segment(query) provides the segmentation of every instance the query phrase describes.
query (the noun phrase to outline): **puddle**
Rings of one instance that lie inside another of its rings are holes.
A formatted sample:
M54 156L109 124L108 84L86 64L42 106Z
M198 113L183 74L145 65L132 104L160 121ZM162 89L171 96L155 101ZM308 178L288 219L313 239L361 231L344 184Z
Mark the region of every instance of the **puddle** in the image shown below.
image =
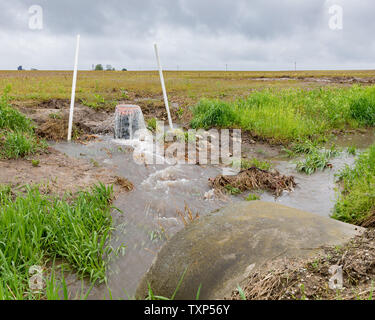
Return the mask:
M275 164L275 169L286 175L294 175L297 186L293 192L284 192L279 198L275 199L269 194L265 193L261 195L261 200L271 202L275 201L276 202L291 207L318 214L324 216L330 216L335 202L336 196L335 187L336 189L335 178L335 174L345 167L345 164L352 165L356 157L347 155L344 151L341 156L331 160L330 162L334 167L331 169L326 169L323 171L319 171L311 175L307 175L303 173L298 173L295 168L296 166L294 163L285 161L277 161Z
M368 147L374 142L375 138L375 129L372 128L372 129L365 130L367 131L361 133L349 134L338 136L335 137L334 141L338 146L343 147L349 147L354 146L358 149L364 149Z
M348 154L345 149L354 145L359 153L374 143L375 139L375 130L371 129L362 133L348 134L335 137L333 141L338 147L343 149L341 155L329 161L333 167L332 169L326 169L323 171L319 171L311 175L307 175L303 173L298 173L295 169L297 160L285 161L278 157L273 158L276 169L283 174L288 175L293 175L298 185L293 192L284 192L281 197L274 199L271 195L266 193L261 195L261 200L270 202L274 201L281 204L325 216L330 216L334 207L336 196L336 192L335 175L346 165L350 165L354 164L356 157Z
M217 199L205 200L205 194L210 192L208 179L222 173L222 168L213 166L181 165L138 165L133 159L132 147L140 141L114 141L111 137L103 136L100 141L92 142L86 145L71 143L50 143L54 148L70 156L94 161L97 165L112 168L117 174L130 180L135 186L134 191L120 194L113 204L121 210L123 214L113 213L115 228L113 235L112 246L116 248L122 244L126 245L125 255L114 258L111 263L108 274L108 284L114 299L126 299L133 296L141 278L148 269L156 255L167 239L185 226L176 211L184 212L185 203L192 211L194 215L197 211L201 216L227 205L231 201L243 201L244 196L231 197L225 201ZM334 205L335 195L334 175L347 164L352 165L356 158L349 155L344 151L341 156L332 160L333 169L328 169L322 172L318 172L310 176L297 173L293 162L279 159L273 159L274 167L284 175L294 175L298 185L292 193L285 193L275 200L271 194L265 192L261 196L261 200L271 202L275 201L281 204L311 212L325 216L329 216ZM368 147L374 140L373 131L371 136L358 137L352 134L350 143L362 148ZM108 289L104 285L94 288L88 298L101 299L108 296ZM80 288L81 282L71 285L72 290ZM338 140L337 144L345 146L345 142ZM147 145L141 146L147 151Z

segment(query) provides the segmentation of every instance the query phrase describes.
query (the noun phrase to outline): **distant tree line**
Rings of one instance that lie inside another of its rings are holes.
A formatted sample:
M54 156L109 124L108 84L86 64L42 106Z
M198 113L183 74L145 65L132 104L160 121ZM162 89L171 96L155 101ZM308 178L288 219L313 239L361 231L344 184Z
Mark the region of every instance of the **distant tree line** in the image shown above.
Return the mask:
M96 71L104 71L102 70L111 71L115 71L115 68L112 68L112 66L108 64L106 65L105 70L102 64L97 64L94 69ZM127 69L125 68L123 68L122 71L127 71Z

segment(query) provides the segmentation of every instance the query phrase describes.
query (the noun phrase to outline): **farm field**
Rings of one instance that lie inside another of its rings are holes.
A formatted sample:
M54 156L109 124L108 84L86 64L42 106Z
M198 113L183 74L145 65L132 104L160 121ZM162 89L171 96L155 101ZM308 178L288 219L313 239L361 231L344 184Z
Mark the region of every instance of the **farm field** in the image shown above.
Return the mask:
M194 164L184 171L177 167L136 166L128 144L113 142L114 111L117 104L133 104L141 107L148 130L154 133L156 120L167 121L158 72L154 71L78 71L76 103L72 143L66 143L72 76L71 71L0 71L0 88L2 95L0 106L0 225L6 226L15 221L20 226L0 233L0 249L4 262L0 276L0 299L11 299L100 298L111 296L121 297L125 288L134 294L137 284L157 253L170 237L197 218L223 206L221 198L208 203L206 197L211 190L208 181L230 181L220 175L221 166ZM242 129L241 169L250 175L252 169L263 188L249 188L249 182L238 179L221 187L227 201L276 201L282 190L277 189L277 198L271 191L286 181L288 194L280 198L280 203L368 228L374 227L374 197L369 197L374 185L375 70L357 71L238 72L230 71L168 71L164 73L173 122L183 129ZM49 273L46 290L36 295L27 288L27 267L41 264ZM55 260L62 260L64 268L73 272L63 277L56 276ZM108 272L111 260L117 268L127 269L122 280ZM257 296L248 288L243 292L234 289L232 298ZM77 275L89 282L87 294L78 290L82 282L71 280ZM36 229L33 224L39 213L53 212L49 219L38 219ZM15 232L24 240L18 253L14 236ZM360 289L367 293L370 284L361 278ZM367 241L358 241L360 249L367 250ZM62 217L62 230L58 231L58 215ZM30 214L25 218L26 206L32 207ZM85 219L86 214L91 214L92 225ZM163 224L160 214L167 220L176 222ZM46 230L52 230L55 237L46 236ZM366 237L374 241L372 232L367 232ZM14 260L15 249L22 259ZM25 239L32 235L31 246ZM351 283L347 292L356 287ZM319 293L312 290L311 297Z
M310 71L288 72L258 72L166 71L165 77L169 100L172 106L172 115L174 120L189 128L193 116L191 107L203 99L216 99L230 103L240 99L245 99L255 91L261 92L255 99L264 102L270 95L274 101L268 101L277 109L268 111L283 118L278 126L289 125L288 121L294 121L294 127L298 122L299 118L290 118L290 112L294 112L300 98L304 99L300 107L308 108L307 113L320 111L313 107L315 101L327 110L325 103L330 105L341 103L333 100L335 95L346 103L361 91L356 92L345 90L353 85L371 86L375 79L375 71ZM115 105L122 103L140 105L147 120L154 117L163 121L167 119L161 92L159 77L157 71L145 71L141 72L131 71L81 71L78 75L76 95L76 102L95 111L114 112ZM9 96L16 107L31 108L47 108L50 104L53 108L57 105L66 105L70 103L71 85L71 72L63 71L0 71L0 88L11 87ZM356 126L343 114L336 114L337 117L345 116L341 124L336 123L327 129L340 129L344 126ZM265 132L261 129L253 131L254 136L260 134L260 138L278 139L276 132ZM237 124L247 130L252 128L239 120ZM285 134L279 140L291 140L290 132ZM199 107L195 112L195 117L199 118ZM195 119L194 124L208 126L204 123L199 123ZM312 132L321 130L318 128L309 128ZM320 87L327 90L320 94ZM225 107L229 109L233 109L233 104ZM344 108L338 112L345 112Z
M295 72L287 71L268 72L196 71L164 71L166 84L171 101L188 103L197 102L201 97L235 99L239 97L247 96L250 92L264 88L313 88L325 86L344 86L359 83L370 84L375 82L375 71L299 71ZM77 81L77 88L76 97L77 101L90 103L94 106L103 107L112 107L115 101L139 98L153 98L162 96L158 71L79 71ZM13 89L12 95L16 101L47 101L51 99L70 99L72 76L72 72L66 71L0 71L0 88L10 84Z

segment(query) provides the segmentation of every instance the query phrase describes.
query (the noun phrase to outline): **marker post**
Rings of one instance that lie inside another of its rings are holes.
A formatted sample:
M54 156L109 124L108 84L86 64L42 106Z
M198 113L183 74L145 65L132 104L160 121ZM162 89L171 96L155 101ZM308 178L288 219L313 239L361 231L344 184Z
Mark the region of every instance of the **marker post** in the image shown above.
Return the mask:
M71 142L72 132L73 121L74 107L75 99L76 83L77 75L78 61L79 51L80 35L77 35L77 40L75 58L74 71L73 76L72 91L71 96L70 111L69 118L68 135L67 140Z
M173 125L170 113L168 100L166 91L164 79L162 69L158 52L158 48L156 43L154 43L154 46L156 58L158 66L160 79L163 93L164 101L166 107L168 118L170 129L173 129Z

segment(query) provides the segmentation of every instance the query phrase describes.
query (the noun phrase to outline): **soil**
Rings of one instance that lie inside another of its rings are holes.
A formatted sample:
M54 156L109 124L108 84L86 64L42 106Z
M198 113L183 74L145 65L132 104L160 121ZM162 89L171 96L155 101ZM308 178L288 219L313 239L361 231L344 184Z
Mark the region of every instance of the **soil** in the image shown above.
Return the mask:
M36 125L36 131L39 136L48 140L52 140L57 141L66 139L68 131L69 108L70 104L68 100L56 100L43 101L37 105L26 105L18 106L18 110L34 121ZM83 140L85 140L85 136L96 134L107 134L112 133L113 128L114 114L101 110L96 110L80 104L75 104L74 116L73 137L77 139L79 137Z
M70 101L62 99L55 99L44 101L37 104L24 102L15 102L14 105L17 109L35 122L37 134L44 139L56 141L65 140L68 132L68 125ZM83 141L89 140L96 134L113 134L114 122L114 110L94 109L78 103L75 104L73 127L73 139ZM140 106L144 115L145 121L154 117L161 121L168 121L167 114L163 101L157 98L149 98L145 99L138 99L120 102L126 104L135 104ZM190 113L185 108L183 113L178 110L187 103L182 100L180 103L172 102L170 107L172 119L174 123L178 123L184 127L188 127L191 117Z
M270 141L264 141L258 138L253 136L247 131L241 132L242 146L242 157L251 159L251 158L255 157L258 159L271 159L278 158L282 152L283 145L277 144L271 144Z
M281 259L271 262L264 266L259 270L254 271L240 286L247 300L261 300L318 299L332 300L337 299L351 300L356 299L372 299L372 293L374 289L375 273L375 229L367 229L362 235L356 237L346 245L342 247L331 248L324 248L324 253L314 259L308 261L285 259ZM332 277L332 273L330 269L333 266L340 266L343 271L343 285L342 289L330 289L329 282ZM232 294L231 299L238 300L242 299L238 289L235 289Z
M249 80L268 81L278 81L282 80L287 81L293 80L298 81L311 82L315 82L331 84L375 84L375 78L371 77L362 78L358 77L346 76L329 76L325 77L303 76L293 77L286 75L279 77L269 77L249 78L245 78Z
M82 189L85 189L99 182L101 182L107 185L114 184L115 193L132 190L133 186L127 179L117 177L113 172L106 168L98 167L95 162L91 163L87 161L71 158L59 152L52 148L49 148L47 153L24 159L12 160L0 160L0 184L5 184L10 185L15 189L22 189L25 185L29 184L33 185L40 184L43 192L54 194L61 196L66 192L75 192ZM38 166L33 166L32 160L39 160Z

